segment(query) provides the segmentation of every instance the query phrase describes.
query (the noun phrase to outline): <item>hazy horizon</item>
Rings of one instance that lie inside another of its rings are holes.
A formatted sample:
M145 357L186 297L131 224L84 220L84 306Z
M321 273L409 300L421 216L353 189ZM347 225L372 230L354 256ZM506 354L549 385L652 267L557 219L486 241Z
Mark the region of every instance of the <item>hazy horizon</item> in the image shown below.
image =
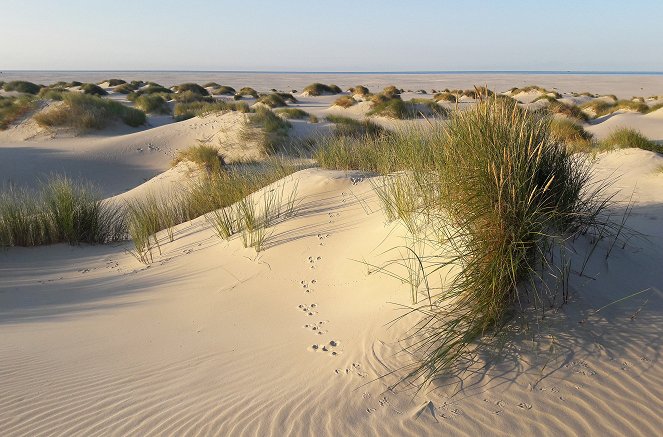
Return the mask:
M648 0L626 2L589 0L581 3L566 0L533 4L520 0L497 2L474 0L464 2L415 0L404 5L395 1L336 1L318 5L310 1L294 0L281 4L264 0L215 2L196 0L183 4L172 1L147 0L139 3L123 0L109 4L96 1L64 0L56 4L43 0L22 1L8 0L4 8L0 39L11 42L0 46L0 71L178 71L281 72L515 72L531 71L618 72L663 72L663 57L658 47L663 31L659 23L663 13L663 2Z

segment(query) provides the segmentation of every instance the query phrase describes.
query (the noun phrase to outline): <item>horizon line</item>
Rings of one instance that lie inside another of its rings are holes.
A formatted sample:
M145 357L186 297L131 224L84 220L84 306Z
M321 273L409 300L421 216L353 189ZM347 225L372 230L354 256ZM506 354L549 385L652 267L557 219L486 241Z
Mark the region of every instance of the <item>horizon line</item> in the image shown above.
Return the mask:
M589 75L593 74L600 75L663 75L663 71L649 70L400 70L390 71L386 70L380 71L327 71L323 70L317 71L295 70L198 70L168 69L92 69L88 70L44 69L8 69L0 70L0 74L7 72L77 72L84 73L107 72L148 73L152 72L175 73L208 73L231 74L235 73L254 74L543 74L566 75Z

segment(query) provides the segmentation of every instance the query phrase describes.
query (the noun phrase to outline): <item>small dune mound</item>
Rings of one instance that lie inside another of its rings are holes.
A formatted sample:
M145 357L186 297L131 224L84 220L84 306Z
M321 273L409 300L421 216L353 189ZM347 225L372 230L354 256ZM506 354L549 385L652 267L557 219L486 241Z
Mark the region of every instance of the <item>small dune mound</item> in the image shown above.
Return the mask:
M393 85L391 85L384 88L382 94L387 97L392 98L396 96L398 96L404 91L401 89L399 89Z
M114 87L128 83L125 80L113 78L114 79L109 79L101 83L106 83L108 87Z
M257 98L259 97L258 92L254 89L250 87L243 87L236 93L235 97L239 99L245 96L251 97L253 98Z
M353 96L365 97L369 97L370 93L369 89L365 86L361 85L357 85L357 86L350 88L349 91Z
M333 105L338 106L344 108L348 108L356 104L358 102L351 96L349 96L345 95L347 96L342 96L335 100Z
M125 106L120 103L96 96L77 93L69 93L64 95L64 104L58 106L45 112L35 115L34 119L40 126L73 128L80 131L88 129L103 129L113 122L121 121L130 126L135 127L142 125L146 120L145 113L137 109Z
M181 103L202 102L214 102L214 97L207 95L203 95L190 90L185 90L187 91L179 92L170 95L174 100Z
M565 144L568 150L573 153L580 152L587 152L591 150L593 135L585 130L582 126L569 119L560 119L556 118L551 121L550 130L551 137L561 143Z
M305 87L302 92L302 96L310 96L333 95L342 93L342 90L337 86L333 84L329 85L318 83L314 83Z
M212 94L215 95L226 95L231 96L235 94L236 94L236 90L232 87L228 86L219 86L212 89Z
M199 144L188 148L179 152L172 163L173 168L179 163L185 161L191 162L197 165L208 173L218 173L225 164L224 159L217 148L209 145Z
M63 100L63 94L70 92L67 88L55 87L45 87L47 88L42 88L38 94L39 99L59 101Z
M208 82L203 85L203 88L217 88L221 86L221 85L215 82Z
M25 115L35 107L35 102L34 98L30 96L8 97L0 96L0 130L6 130L11 124L15 122Z
M169 114L170 110L166 100L162 95L156 94L145 94L138 97L135 101L135 107L141 110L146 113Z
M656 144L645 136L638 130L630 128L623 128L615 130L604 139L602 140L600 145L605 149L626 148L637 148L658 153L663 153L663 145Z
M91 95L102 96L108 95L108 94L104 89L99 86L95 84L90 83L86 83L82 85L81 84L80 90L85 94Z
M34 95L38 93L42 87L39 85L26 81L22 81L11 81L3 84L3 88L5 91L10 92L12 91L29 94L33 94Z
M385 129L368 119L358 120L348 117L333 115L326 116L327 121L334 123L334 136L356 137L377 136L385 133Z
M258 107L255 113L249 115L247 121L240 134L242 140L257 144L260 150L263 155L269 155L277 151L286 141L288 137L291 124L266 107Z
M650 107L646 104L642 102L629 100L614 100L610 98L598 98L580 106L581 109L590 115L595 118L611 114L620 110L638 112L644 114L650 112Z
M243 113L251 112L249 106L244 102L238 102L216 101L211 102L203 101L195 101L197 102L181 103L174 104L173 116L176 121L183 121L198 116L204 116L213 113L235 111Z
M202 96L209 96L209 92L203 87L195 83L186 83L175 86L174 89L177 93L191 92L192 93L198 94Z
M309 117L310 119L310 114L302 109L296 108L281 108L274 111L277 114L287 119L303 119Z
M122 84L116 87L115 86L114 92L122 94L128 94L136 91L140 88L141 84L140 82L131 82L133 83L128 83Z
M586 113L581 110L578 106L565 104L556 100L547 105L547 111L553 114L559 114L582 121L587 121L589 117Z
M451 93L452 92L442 92L434 94L433 99L433 100L437 102L441 102L456 103L457 101L457 97L456 95Z
M265 105L270 108L275 108L288 106L287 105L286 99L278 93L269 94L263 95L259 97L256 103L259 104Z

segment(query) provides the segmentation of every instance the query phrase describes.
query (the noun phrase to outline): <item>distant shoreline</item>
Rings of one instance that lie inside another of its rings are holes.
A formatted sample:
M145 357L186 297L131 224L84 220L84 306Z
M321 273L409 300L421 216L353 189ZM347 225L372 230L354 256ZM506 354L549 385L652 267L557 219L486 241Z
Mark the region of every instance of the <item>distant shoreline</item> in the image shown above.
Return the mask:
M663 76L663 71L597 71L589 70L585 71L563 70L444 70L436 71L432 70L412 71L309 71L287 70L14 70L8 69L0 71L0 74L9 73L14 74L23 72L28 73L144 73L188 73L193 74L197 73L228 74L300 74L313 75L317 74L340 75L484 75L496 74L511 75L607 75L612 76L616 75L639 76Z

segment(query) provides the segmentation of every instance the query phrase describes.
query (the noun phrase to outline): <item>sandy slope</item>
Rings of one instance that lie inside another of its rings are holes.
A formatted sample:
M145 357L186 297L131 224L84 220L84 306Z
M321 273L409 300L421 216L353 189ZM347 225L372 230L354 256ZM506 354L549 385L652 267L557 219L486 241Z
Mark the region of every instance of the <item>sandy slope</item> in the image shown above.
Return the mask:
M595 175L600 178L615 172L622 176L613 190L620 189L619 200L635 196L629 225L649 237L614 250L608 264L603 259L609 245L601 243L580 278L576 273L571 280L573 302L547 318L540 330L519 337L502 362L487 370L477 370L463 381L447 380L417 395L410 389L387 390L394 377L372 380L409 361L397 345L411 319L388 328L387 323L401 313L393 303L409 304L409 288L388 276L368 273L363 261L379 264L394 254L380 254L386 249L402 244L400 224L385 225L370 183L359 174L308 169L285 180L290 187L297 181L300 202L295 216L272 227L266 250L258 256L236 238L228 243L218 240L203 218L178 226L174 243L166 243L153 264L146 268L127 252L132 246L15 248L0 253L0 381L0 426L3 435L458 435L654 435L663 428L663 371L661 357L663 234L663 175L656 172L663 159L653 153L628 149L601 156ZM647 287L651 290L596 313L597 308ZM580 241L573 271L581 270L581 254L590 243Z
M641 114L636 112L620 111L614 113L600 118L594 121L591 125L587 127L587 130L592 133L599 139L606 137L614 130L622 128L631 128L639 130L642 134L654 141L663 142L663 108L648 114Z
M38 128L33 120L0 133L0 175L2 183L12 182L21 185L32 185L37 178L42 178L54 173L63 173L95 183L105 195L114 195L135 187L169 168L177 151L202 142L218 146L229 161L257 156L259 151L252 145L238 141L238 135L245 118L244 114L231 112L224 114L216 114L140 130L118 126L114 128L77 137L61 133L53 137L44 130Z

